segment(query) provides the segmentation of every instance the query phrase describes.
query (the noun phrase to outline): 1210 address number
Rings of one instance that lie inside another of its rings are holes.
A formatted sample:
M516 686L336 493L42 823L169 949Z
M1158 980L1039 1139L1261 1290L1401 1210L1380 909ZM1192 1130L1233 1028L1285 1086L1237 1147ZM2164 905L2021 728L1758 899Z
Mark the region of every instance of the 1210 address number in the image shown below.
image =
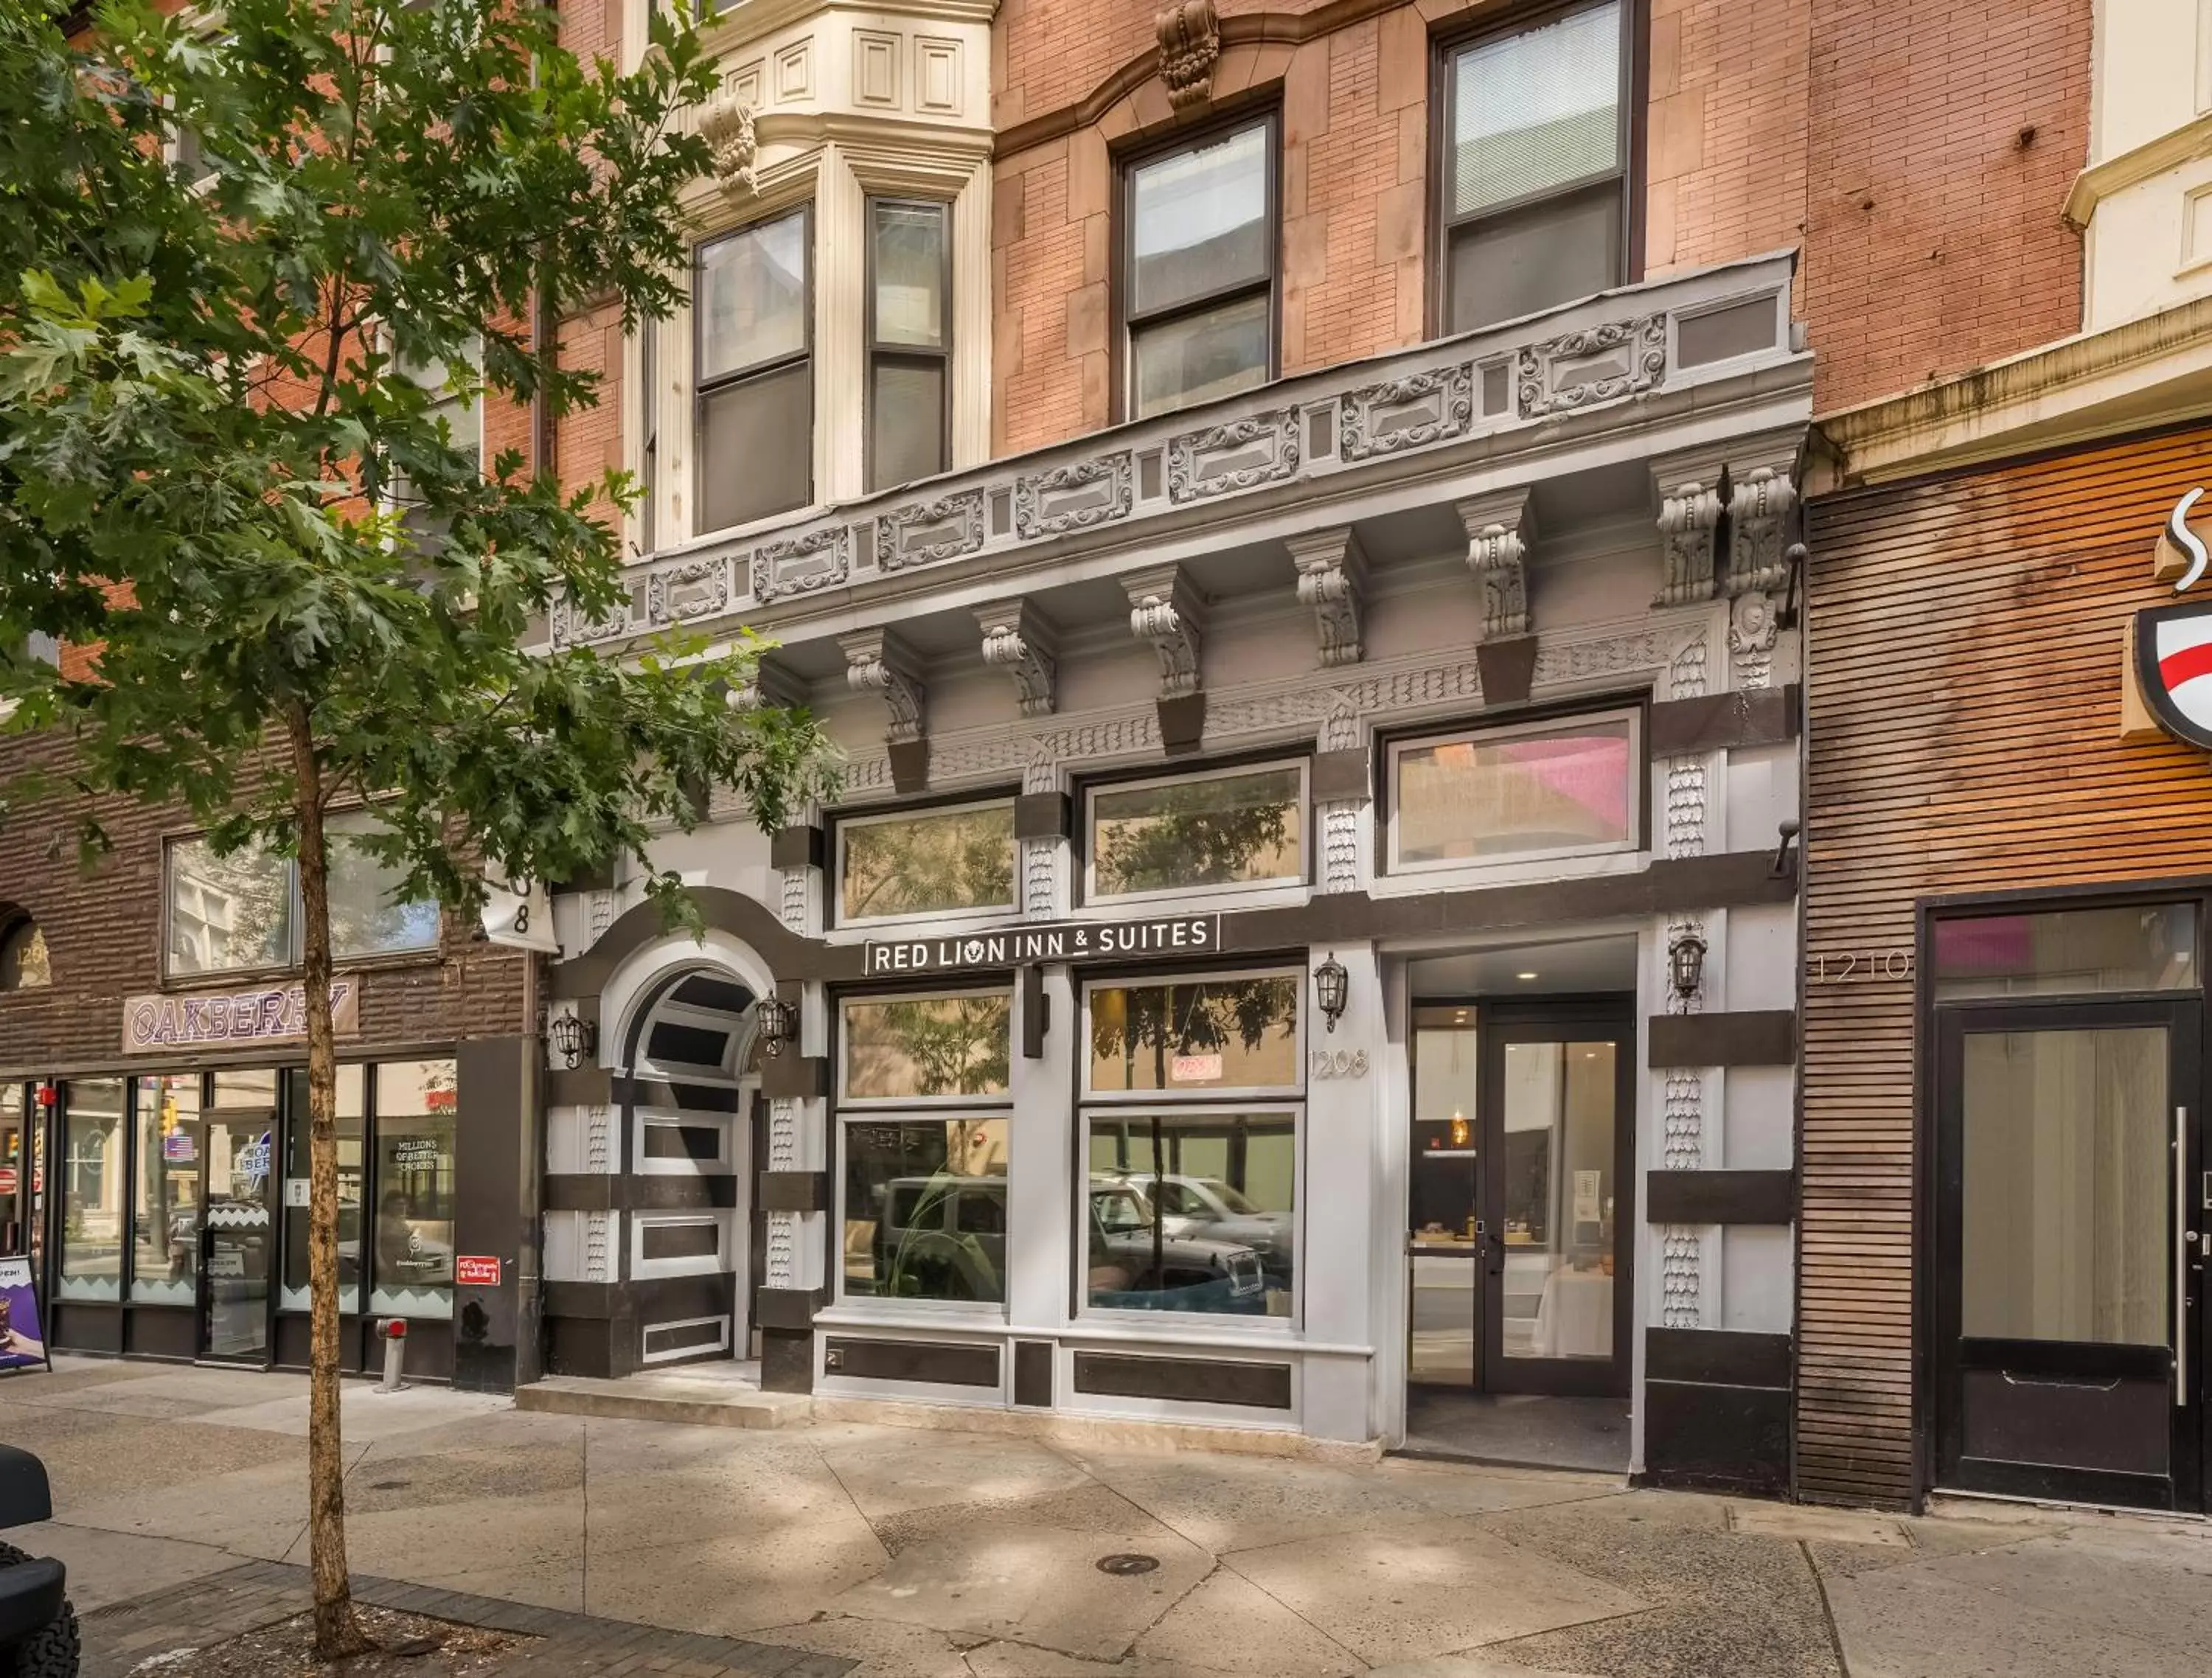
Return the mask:
M1886 951L1810 956L1807 958L1807 976L1813 983L1827 983L1854 980L1905 980L1913 976L1913 955L1910 950L1894 949Z

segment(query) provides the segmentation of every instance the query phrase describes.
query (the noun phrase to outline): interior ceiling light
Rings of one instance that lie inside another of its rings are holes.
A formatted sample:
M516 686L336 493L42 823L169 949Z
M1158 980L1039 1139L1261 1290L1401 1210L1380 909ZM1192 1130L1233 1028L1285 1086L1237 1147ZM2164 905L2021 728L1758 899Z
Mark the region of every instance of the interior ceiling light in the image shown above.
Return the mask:
M1534 981L1540 976L1538 973L1534 971L1522 971L1516 974L1517 979L1523 982Z

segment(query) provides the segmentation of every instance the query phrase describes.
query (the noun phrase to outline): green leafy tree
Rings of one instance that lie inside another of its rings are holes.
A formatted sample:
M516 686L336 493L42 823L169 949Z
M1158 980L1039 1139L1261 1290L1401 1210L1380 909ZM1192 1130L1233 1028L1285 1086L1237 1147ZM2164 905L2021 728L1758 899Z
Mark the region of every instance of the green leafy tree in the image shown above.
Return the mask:
M655 18L651 51L630 74L565 51L552 12L507 0L228 0L215 40L142 0L105 0L74 46L63 36L60 0L0 8L0 695L16 701L9 727L63 731L84 790L189 806L219 856L256 843L298 860L308 1052L312 1332L310 1526L318 1650L329 1657L364 1646L347 1590L338 1410L337 1206L329 817L357 799L378 813L358 844L405 896L473 917L486 879L558 879L618 854L643 857L656 828L695 821L699 787L734 787L768 829L830 777L822 737L804 712L727 705L760 651L664 647L621 660L539 647L556 611L599 619L621 601L619 542L601 515L632 495L621 476L568 488L512 451L484 461L441 410L489 400L557 418L596 399L596 377L561 360L548 323L611 302L630 326L672 311L686 255L683 197L712 162L684 119L718 84L683 15ZM673 919L694 915L676 877L653 873L646 889ZM40 643L93 649L90 669L30 656ZM88 820L81 848L96 855L106 836Z

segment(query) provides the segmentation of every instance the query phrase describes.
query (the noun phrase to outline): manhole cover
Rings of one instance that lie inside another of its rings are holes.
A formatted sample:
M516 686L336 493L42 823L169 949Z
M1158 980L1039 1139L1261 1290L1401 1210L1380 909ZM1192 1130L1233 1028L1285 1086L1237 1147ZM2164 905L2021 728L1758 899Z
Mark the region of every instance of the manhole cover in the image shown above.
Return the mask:
M1148 1554L1135 1553L1109 1554L1096 1564L1097 1570L1109 1575L1128 1576L1147 1573L1157 1569L1159 1565L1158 1558Z

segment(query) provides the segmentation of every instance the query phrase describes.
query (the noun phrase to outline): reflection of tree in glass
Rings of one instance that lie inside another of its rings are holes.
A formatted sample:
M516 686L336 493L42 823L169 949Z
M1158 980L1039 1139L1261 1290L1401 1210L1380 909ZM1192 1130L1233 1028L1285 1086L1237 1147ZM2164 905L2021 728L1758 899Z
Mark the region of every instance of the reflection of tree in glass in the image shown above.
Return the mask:
M372 819L363 812L333 815L327 823L331 862L329 903L334 952L341 958L425 947L436 943L441 913L434 901L400 899L396 891L404 873L364 847L362 837L373 830Z
M912 1064L912 1093L924 1096L994 1091L1006 1089L1010 1075L1009 1013L1005 998L986 996L885 1002L880 1005L887 1043Z
M171 956L179 971L204 971L283 964L290 959L291 875L288 863L258 844L248 844L218 856L209 840L193 840L176 845L172 860L173 885L170 910Z
M1300 830L1299 776L1293 769L1232 779L1159 787L1126 794L1100 794L1096 805L1094 871L1097 892L1107 895L1229 883L1281 876L1296 871Z
M1000 806L849 826L842 833L842 915L847 920L1012 904L1014 847L1012 809Z

